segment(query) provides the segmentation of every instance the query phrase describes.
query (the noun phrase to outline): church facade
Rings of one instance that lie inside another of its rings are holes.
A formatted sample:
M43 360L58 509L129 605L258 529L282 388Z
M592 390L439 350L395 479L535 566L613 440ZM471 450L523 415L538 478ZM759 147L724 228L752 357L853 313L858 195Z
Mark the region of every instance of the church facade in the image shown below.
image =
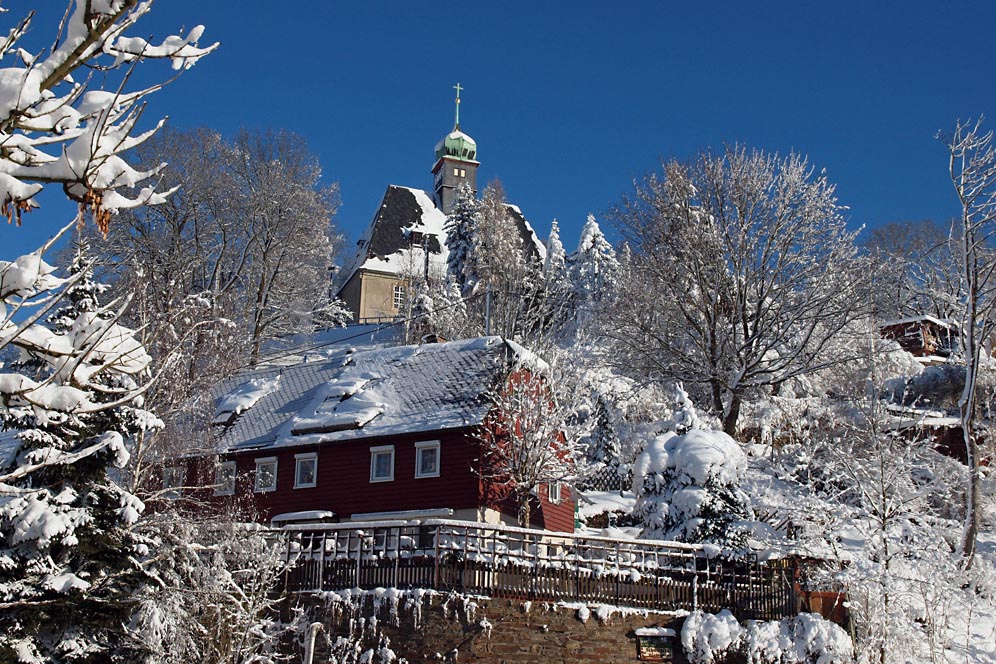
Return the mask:
M338 293L351 312L355 323L374 323L399 319L405 317L414 283L444 281L447 267L446 220L456 200L458 187L465 184L477 195L478 154L476 141L460 129L460 87L458 83L454 128L436 144L434 152L432 193L420 189L389 185L371 222L358 242L355 255L345 270L346 277ZM508 205L507 209L520 233L526 251L543 255L546 250L517 206Z

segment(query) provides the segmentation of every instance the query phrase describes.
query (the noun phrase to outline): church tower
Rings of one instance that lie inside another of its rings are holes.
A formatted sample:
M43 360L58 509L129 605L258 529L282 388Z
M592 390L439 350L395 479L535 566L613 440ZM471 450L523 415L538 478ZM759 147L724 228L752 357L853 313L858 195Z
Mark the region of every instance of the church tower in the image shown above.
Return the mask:
M433 167L435 203L442 212L448 215L452 209L459 185L467 183L476 196L476 172L478 167L476 142L469 136L460 130L459 112L460 108L460 93L463 88L458 84L453 87L457 90L455 123L453 131L438 142L435 148L435 163Z

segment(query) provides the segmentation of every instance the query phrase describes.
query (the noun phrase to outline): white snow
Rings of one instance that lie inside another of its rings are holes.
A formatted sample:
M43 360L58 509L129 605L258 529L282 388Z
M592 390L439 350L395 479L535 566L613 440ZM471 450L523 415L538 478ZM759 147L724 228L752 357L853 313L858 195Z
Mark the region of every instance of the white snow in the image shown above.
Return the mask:
M238 415L249 409L265 396L278 390L280 383L280 373L274 376L253 378L239 386L219 400L216 408L215 419L232 413Z

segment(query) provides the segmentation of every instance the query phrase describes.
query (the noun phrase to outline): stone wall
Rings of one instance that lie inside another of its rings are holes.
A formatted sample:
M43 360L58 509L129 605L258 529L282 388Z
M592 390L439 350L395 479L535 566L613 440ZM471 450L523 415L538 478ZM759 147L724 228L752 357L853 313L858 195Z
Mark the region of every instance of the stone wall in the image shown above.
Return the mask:
M440 661L491 664L604 664L638 662L636 629L652 627L667 627L680 634L681 619L673 614L645 612L598 605L558 604L440 594L427 592L405 593L398 591L354 591L309 598L309 619L322 625L316 644L315 662L337 661L342 664L359 660L363 653L373 649L372 664L389 661L391 653L410 662ZM663 661L685 662L680 645L674 638L674 659Z

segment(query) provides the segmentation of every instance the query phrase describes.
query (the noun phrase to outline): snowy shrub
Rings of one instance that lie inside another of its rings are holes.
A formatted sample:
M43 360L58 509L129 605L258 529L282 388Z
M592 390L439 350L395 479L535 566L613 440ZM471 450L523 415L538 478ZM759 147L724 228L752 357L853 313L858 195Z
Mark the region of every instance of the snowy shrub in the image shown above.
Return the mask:
M726 609L716 615L697 611L686 617L681 634L681 643L691 664L710 664L717 660L721 660L739 644L742 629L736 618Z
M742 645L750 664L845 664L853 661L851 639L842 628L816 614L803 613L780 621L750 622L741 635Z
M743 627L727 609L716 615L697 611L686 618L681 634L682 645L691 664L711 664L735 653L744 654L749 664L846 664L853 661L851 639L841 627L815 614L804 613L778 621L750 621Z
M634 514L643 525L641 537L688 542L706 542L731 546L741 546L745 535L736 528L737 521L753 519L748 497L739 487L739 482L746 469L746 458L736 442L724 432L693 429L682 435L669 432L655 438L634 463L633 491L638 496Z

